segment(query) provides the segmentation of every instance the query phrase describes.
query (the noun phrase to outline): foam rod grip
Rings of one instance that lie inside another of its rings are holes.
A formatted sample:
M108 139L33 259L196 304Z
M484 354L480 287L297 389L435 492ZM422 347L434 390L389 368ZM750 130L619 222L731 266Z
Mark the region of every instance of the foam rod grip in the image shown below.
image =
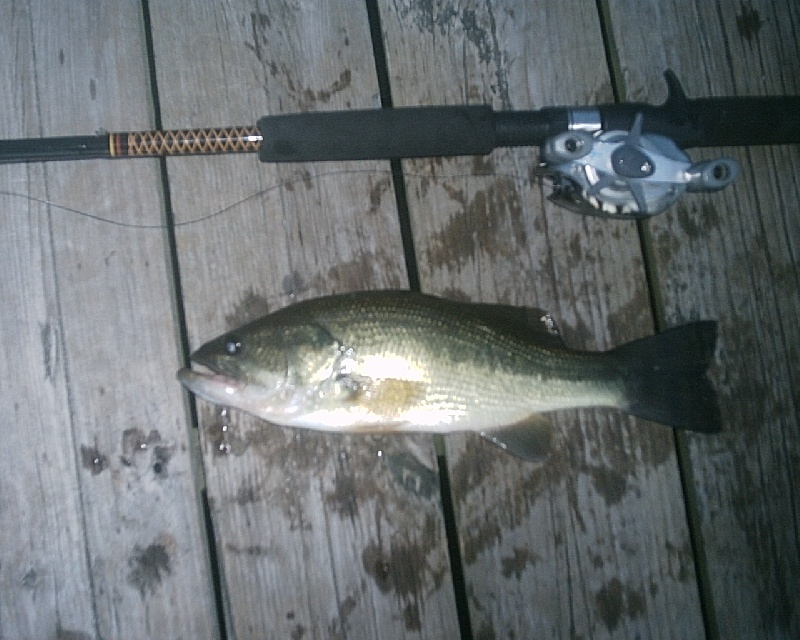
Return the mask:
M489 154L495 146L494 113L489 105L469 105L465 106L435 106L289 114L262 117L257 123L263 138L258 158L263 162L294 162L381 159Z

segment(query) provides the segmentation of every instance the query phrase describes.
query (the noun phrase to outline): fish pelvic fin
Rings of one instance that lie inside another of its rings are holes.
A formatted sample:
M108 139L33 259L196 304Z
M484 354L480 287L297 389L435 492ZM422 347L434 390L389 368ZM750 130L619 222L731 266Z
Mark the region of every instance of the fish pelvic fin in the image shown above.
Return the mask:
M553 430L551 422L546 418L538 414L533 414L522 421L508 426L481 432L482 436L501 448L525 460L532 462L540 462L548 456L552 448Z
M721 415L716 393L706 374L716 348L717 324L713 321L698 321L669 329L661 333L634 341L617 348L612 352L619 358L624 378L628 406L621 408L630 414L675 428L715 434L721 430Z

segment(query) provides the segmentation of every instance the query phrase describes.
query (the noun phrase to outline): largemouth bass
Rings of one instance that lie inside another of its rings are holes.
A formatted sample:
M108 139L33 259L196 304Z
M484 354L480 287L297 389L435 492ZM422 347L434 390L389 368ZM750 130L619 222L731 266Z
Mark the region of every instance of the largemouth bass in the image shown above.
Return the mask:
M190 358L199 368L178 371L179 380L196 395L213 403L236 408L278 425L351 433L419 431L438 433L474 431L523 458L537 460L548 454L552 428L541 412L580 407L610 407L672 427L707 432L719 432L721 421L716 395L706 373L716 345L716 322L693 322L601 353L568 349L548 315L538 310L504 305L463 303L406 291L373 291L323 297L288 306L202 345Z

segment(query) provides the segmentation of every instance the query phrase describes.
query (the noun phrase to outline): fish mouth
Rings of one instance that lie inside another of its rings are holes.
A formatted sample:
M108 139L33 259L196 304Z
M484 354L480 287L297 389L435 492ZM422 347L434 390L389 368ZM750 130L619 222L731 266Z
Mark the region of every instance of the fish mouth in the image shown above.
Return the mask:
M286 406L293 407L285 396L284 390L280 391L244 381L222 374L210 367L194 362L194 368L182 368L177 373L177 378L194 396L217 406L237 409L263 419L281 424L280 415L286 412Z
M202 398L212 402L224 404L226 399L232 397L241 392L245 385L242 381L220 373L207 366L194 364L196 368L182 368L177 373L177 379L192 393Z

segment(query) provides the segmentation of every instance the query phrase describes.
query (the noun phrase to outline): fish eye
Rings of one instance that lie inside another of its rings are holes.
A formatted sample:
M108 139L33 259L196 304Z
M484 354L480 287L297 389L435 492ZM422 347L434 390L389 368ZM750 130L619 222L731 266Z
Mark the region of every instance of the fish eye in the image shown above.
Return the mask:
M235 355L241 352L243 345L241 339L235 336L231 336L226 342L224 347L226 352L230 355Z

